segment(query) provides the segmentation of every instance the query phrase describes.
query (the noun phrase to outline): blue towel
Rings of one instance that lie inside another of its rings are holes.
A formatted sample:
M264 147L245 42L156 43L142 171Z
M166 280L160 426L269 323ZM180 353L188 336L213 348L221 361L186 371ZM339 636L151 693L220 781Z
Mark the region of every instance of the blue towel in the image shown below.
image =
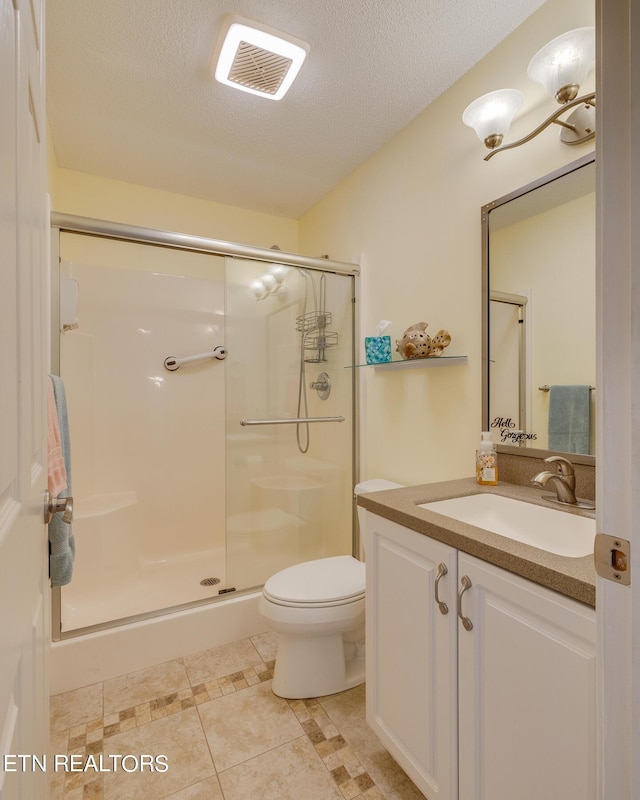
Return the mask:
M549 441L549 450L580 454L588 454L590 437L590 385L551 385L550 390L548 431Z
M50 558L50 577L52 586L60 586L68 584L72 578L75 553L75 541L70 525L62 521L62 513L55 513L49 523L48 531ZM72 496L71 483L71 460L70 441L65 389L62 380L57 376L51 375L60 432L61 445L67 476L67 489L62 491L57 497L63 498Z

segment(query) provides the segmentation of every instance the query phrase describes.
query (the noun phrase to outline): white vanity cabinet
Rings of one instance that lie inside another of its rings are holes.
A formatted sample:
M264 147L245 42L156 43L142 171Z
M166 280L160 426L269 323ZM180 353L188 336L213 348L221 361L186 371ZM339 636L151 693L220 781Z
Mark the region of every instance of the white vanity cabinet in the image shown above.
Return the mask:
M457 797L457 624L455 598L457 550L373 514L366 512L365 533L366 572L366 688L367 720L385 746L416 785L431 800L450 800ZM439 596L448 606L444 615L436 602L436 581ZM438 579L443 570L442 564L448 572Z
M576 798L595 800L595 612L589 607L371 513L367 511L365 537L367 569L367 719L379 738L429 800L528 800ZM448 573L438 581L438 598L448 606L448 614L441 614L435 594L438 565L445 564Z
M596 800L595 752L596 712L595 656L596 629L595 612L591 608L471 556L458 553L458 587L466 575L472 586L460 597L461 614L472 622L472 630L465 630L459 619L458 647L459 800L539 800L545 798Z

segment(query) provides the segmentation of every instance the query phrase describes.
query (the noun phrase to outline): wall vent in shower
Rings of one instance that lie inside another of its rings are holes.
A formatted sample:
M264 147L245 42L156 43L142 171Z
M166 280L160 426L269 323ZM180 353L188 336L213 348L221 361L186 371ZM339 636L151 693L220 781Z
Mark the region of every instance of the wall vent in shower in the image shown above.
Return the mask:
M221 34L220 43L214 56L217 61L215 69L215 78L220 82L238 89L272 99L281 99L288 90L296 76L309 49L308 44L288 35L240 17L233 16L227 18Z

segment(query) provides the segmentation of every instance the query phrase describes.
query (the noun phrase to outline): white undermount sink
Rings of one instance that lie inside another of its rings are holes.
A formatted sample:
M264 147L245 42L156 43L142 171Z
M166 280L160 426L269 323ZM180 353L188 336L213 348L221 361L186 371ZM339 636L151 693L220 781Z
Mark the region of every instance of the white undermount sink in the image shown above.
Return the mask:
M490 493L481 493L428 503L419 504L419 507L558 555L577 558L594 553L595 520L550 507L541 506Z

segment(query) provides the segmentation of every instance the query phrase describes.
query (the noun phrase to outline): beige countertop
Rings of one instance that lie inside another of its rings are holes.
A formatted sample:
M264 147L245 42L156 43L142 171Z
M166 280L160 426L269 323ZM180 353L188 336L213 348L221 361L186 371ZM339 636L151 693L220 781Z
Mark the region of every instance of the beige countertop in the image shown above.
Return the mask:
M481 486L471 478L392 489L357 496L358 505L380 516L521 576L595 608L595 573L593 555L575 558L556 555L419 507L419 504L484 492L488 492L519 500L549 507L549 503L540 499L540 489L500 482L495 486ZM594 512L566 509L570 513L593 517Z

